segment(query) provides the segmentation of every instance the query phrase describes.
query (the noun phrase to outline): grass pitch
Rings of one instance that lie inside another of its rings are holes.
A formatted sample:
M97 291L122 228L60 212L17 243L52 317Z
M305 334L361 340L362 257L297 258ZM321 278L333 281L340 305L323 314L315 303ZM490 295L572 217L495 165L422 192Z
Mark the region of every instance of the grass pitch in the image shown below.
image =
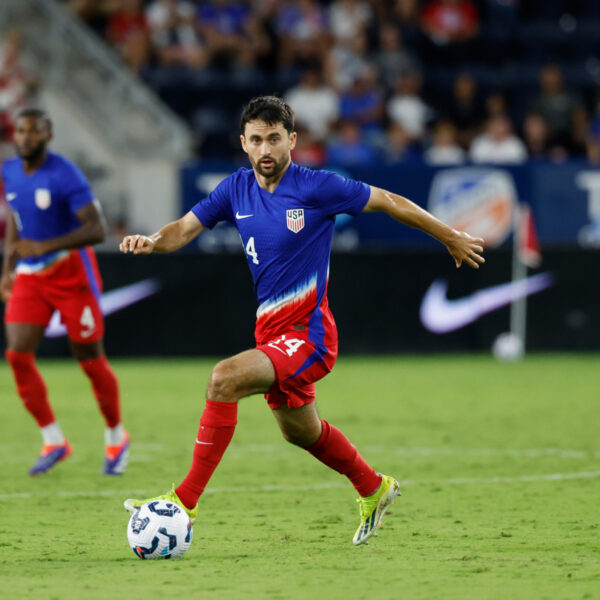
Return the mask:
M343 599L571 599L600 598L600 419L598 356L533 356L518 364L499 364L484 356L341 358L331 375L317 385L320 413L346 433L375 468L400 479L404 495L387 515L379 535L367 546L355 548L350 541L359 520L354 492L345 479L283 441L262 397L243 400L235 437L202 500L192 547L183 559L168 561L140 561L128 547L125 532L128 516L121 506L124 497L162 493L187 473L212 360L112 361L121 381L125 422L132 436L132 457L128 474L117 478L101 477L103 426L86 381L73 362L41 362L54 406L74 450L72 457L45 476L31 480L26 473L40 446L39 435L17 398L7 366L0 367L0 392L3 402L0 448L0 581L5 597L39 600L166 598Z

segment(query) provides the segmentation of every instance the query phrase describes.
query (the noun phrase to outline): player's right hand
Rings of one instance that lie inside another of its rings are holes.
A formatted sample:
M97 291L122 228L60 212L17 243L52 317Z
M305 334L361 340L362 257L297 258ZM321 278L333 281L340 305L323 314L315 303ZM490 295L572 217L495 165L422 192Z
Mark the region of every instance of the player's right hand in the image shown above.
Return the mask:
M4 303L8 302L12 288L14 280L14 274L3 275L0 279L0 298Z
M153 252L155 244L155 242L151 237L138 234L125 236L119 247L121 252L125 253L142 254L149 254Z

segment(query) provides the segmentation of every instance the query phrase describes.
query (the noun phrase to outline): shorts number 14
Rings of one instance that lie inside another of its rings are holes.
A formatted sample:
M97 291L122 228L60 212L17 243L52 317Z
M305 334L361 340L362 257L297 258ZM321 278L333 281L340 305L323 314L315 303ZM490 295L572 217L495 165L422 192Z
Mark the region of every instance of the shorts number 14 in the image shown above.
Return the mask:
M295 339L286 339L286 335L282 335L282 336L273 342L269 343L268 346L272 347L289 356L291 356L297 351L299 347L305 343L305 340ZM285 345L286 349L282 349L281 345Z

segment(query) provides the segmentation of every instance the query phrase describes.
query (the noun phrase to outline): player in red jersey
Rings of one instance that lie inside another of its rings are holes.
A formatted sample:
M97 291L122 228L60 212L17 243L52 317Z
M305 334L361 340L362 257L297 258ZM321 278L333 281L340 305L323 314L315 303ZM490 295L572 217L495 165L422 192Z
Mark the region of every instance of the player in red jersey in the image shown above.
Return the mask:
M316 408L314 383L329 373L337 357L337 333L326 295L329 272L329 257L336 214L382 211L401 223L423 230L445 244L459 268L463 262L476 269L484 260L481 255L483 240L452 229L404 197L324 171L313 171L292 163L290 153L296 142L292 109L276 97L263 97L252 100L241 115L241 143L248 156L253 169L240 169L218 185L215 190L178 221L169 224L151 236L135 235L124 237L120 250L137 254L174 251L223 219L235 225L240 233L260 304L257 312L256 347L220 362L212 370L190 471L180 486L160 498L179 503L194 520L198 514L197 502L232 438L237 421L237 404L241 398L263 392L286 440L303 448L326 465L347 477L359 494L361 521L352 541L356 545L364 543L375 533L388 506L400 492L398 482L392 477L375 472L340 430L320 418ZM124 506L132 512L147 500L127 499Z
M25 109L17 117L14 139L18 157L2 165L2 178L11 215L8 221L0 287L0 296L5 303L6 358L12 369L19 395L39 426L44 447L29 473L35 475L45 472L70 455L72 450L55 417L49 401L46 386L35 364L35 354L54 311L58 310L68 333L73 354L89 379L106 424L104 474L114 475L123 473L127 465L130 438L121 421L118 381L106 359L103 346L104 324L99 302L102 285L94 253L90 246L103 240L107 231L100 206L81 171L62 156L49 152L47 146L52 138L52 124L45 112L35 109Z

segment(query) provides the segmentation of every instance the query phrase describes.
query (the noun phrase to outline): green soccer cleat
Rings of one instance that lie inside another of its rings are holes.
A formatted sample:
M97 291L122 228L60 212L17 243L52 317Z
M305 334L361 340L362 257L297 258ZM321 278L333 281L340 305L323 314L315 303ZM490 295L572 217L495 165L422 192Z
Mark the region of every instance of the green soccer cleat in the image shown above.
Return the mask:
M366 497L360 497L356 500L360 505L361 522L353 538L354 545L366 544L371 536L377 536L377 530L386 511L391 504L395 504L395 498L401 494L398 482L392 476L382 475L382 481L380 487L373 495Z
M185 507L175 492L174 484L168 493L151 498L145 499L126 499L123 504L126 510L132 514L141 506L146 503L157 500L164 500L172 502L183 508L188 515L192 523L195 521L198 515L198 508L196 505L192 510Z

